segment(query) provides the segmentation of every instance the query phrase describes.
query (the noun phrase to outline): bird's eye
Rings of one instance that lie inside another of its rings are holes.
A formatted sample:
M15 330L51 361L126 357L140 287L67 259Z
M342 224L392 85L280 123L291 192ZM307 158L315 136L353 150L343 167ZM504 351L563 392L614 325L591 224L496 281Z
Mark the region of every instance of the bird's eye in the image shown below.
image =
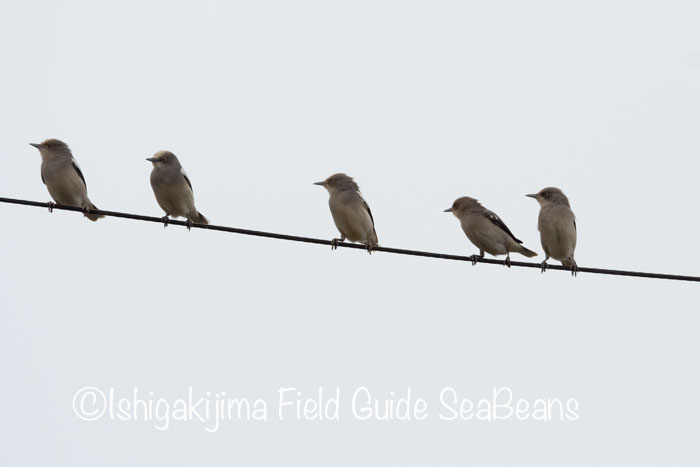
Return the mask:
M161 163L162 162L165 163L166 162L165 158L161 158L159 159Z
M329 180L328 183L330 185L334 184L333 183L333 180Z
M543 197L547 197L549 196L549 192L543 192L542 195Z

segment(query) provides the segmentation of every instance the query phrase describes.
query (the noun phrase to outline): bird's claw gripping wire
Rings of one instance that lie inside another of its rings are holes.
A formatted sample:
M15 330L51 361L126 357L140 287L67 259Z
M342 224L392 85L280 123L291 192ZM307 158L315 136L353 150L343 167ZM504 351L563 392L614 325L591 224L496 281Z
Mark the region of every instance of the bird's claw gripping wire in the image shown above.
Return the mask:
M338 245L339 241L343 241L341 239L337 238L333 238L331 241L331 248L332 250L336 250L338 247Z
M511 267L511 260L509 254L507 253L506 259L504 261L504 265L509 268Z
M188 231L190 231L193 225L193 224L192 220L188 218L186 221L186 226Z
M478 262L480 258L480 256L475 254L472 254L470 257L471 262L472 266L475 266Z
M53 213L54 208L56 204L54 202L50 201L48 201L47 204L49 213Z
M167 215L161 218L163 222L164 226L164 230L169 224L169 218Z
M571 267L571 272L573 277L576 277L579 271L579 269L576 262L574 260L573 263Z
M546 271L548 267L548 264L546 263L546 259L545 261L542 261L541 266L541 273L547 272Z

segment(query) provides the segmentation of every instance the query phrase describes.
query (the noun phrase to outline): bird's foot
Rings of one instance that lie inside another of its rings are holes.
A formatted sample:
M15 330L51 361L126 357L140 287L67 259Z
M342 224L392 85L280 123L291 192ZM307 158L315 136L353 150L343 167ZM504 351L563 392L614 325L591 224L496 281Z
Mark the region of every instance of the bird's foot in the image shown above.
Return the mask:
M51 213L53 212L54 208L57 205L54 202L50 201L47 202L48 208L48 212Z
M91 212L91 211L88 206L83 206L82 211L83 214L86 218Z
M164 230L169 224L169 218L167 215L161 218L162 222L163 220L164 226Z
M474 254L470 256L470 259L473 266L475 266L481 257L478 255Z
M508 255L504 261L504 265L509 268L511 267L511 260L508 253Z
M573 277L576 277L579 271L579 269L576 262L574 261L572 261L571 272Z
M541 273L543 273L547 270L548 266L545 259L541 264Z
M373 252L373 247L372 245L368 243L366 246L366 250L371 256L372 250Z
M336 250L338 248L338 244L341 239L337 238L333 238L331 241L331 248L332 250Z
M193 222L188 218L186 221L186 226L188 231L190 231L193 225Z

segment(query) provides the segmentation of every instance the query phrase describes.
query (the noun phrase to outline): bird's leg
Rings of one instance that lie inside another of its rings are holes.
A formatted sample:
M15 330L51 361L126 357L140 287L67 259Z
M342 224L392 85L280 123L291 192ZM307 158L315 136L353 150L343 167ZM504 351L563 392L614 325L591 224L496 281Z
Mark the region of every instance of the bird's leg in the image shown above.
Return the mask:
M507 254L506 258L504 262L504 265L509 268L511 267L511 262L509 254L509 252L507 252Z
M168 215L165 216L160 219L163 221L164 225L164 229L167 228L167 227L169 223L169 219Z
M475 266L479 260L484 258L484 251L482 250L480 250L480 254L479 255L473 254L470 258L473 266Z
M331 248L332 250L336 250L338 247L338 243L340 242L344 242L346 237L345 236L345 235L341 233L341 237L339 238L333 238L331 241Z
M49 201L47 202L48 208L49 213L52 213L54 209L55 205L55 203L51 201Z
M541 273L543 273L547 270L548 266L545 259L541 264Z
M82 211L85 217L87 217L90 213L91 212L88 206L83 206Z
M192 226L193 226L193 223L191 219L187 218L186 223L187 230L190 231Z
M576 262L572 258L572 263L571 268L572 276L577 276L579 269Z
M368 252L371 256L371 254L373 250L373 248L371 244L369 242L366 246L367 253Z

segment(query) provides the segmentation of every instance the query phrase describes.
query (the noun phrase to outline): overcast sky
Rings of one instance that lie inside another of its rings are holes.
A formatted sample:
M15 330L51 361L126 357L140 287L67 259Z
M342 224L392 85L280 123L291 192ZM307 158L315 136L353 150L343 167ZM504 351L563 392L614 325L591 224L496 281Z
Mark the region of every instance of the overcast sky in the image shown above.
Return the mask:
M700 5L697 1L374 2L342 2L87 2L14 2L4 5L0 21L0 161L0 196L49 201L40 177L40 155L29 143L53 137L67 141L82 168L92 201L102 209L162 216L149 184L151 164L143 160L159 150L173 150L190 175L198 209L216 224L325 238L336 236L324 189L311 184L339 171L355 177L372 209L381 245L467 255L476 252L446 208L459 196L470 195L500 215L526 246L540 252L536 202L522 195L553 185L564 189L578 218L578 265L694 275L700 273L699 231ZM109 218L93 223L76 213L2 204L0 281L1 464L6 465L368 465L698 465L697 426L700 408L698 284L567 273L452 262L294 243ZM199 420L172 422L167 431L154 428L158 421L81 420L74 411L74 394L87 385L128 398L136 387L145 398L175 400L192 391L268 401L268 422L229 421L211 434ZM509 387L515 398L577 400L578 420L440 420L440 391L446 386L472 401L490 397L494 388ZM430 416L424 421L359 421L348 408L354 389L365 386L378 398L400 398L408 390L427 401ZM320 387L341 391L341 421L277 420L277 389L290 386L313 398Z

